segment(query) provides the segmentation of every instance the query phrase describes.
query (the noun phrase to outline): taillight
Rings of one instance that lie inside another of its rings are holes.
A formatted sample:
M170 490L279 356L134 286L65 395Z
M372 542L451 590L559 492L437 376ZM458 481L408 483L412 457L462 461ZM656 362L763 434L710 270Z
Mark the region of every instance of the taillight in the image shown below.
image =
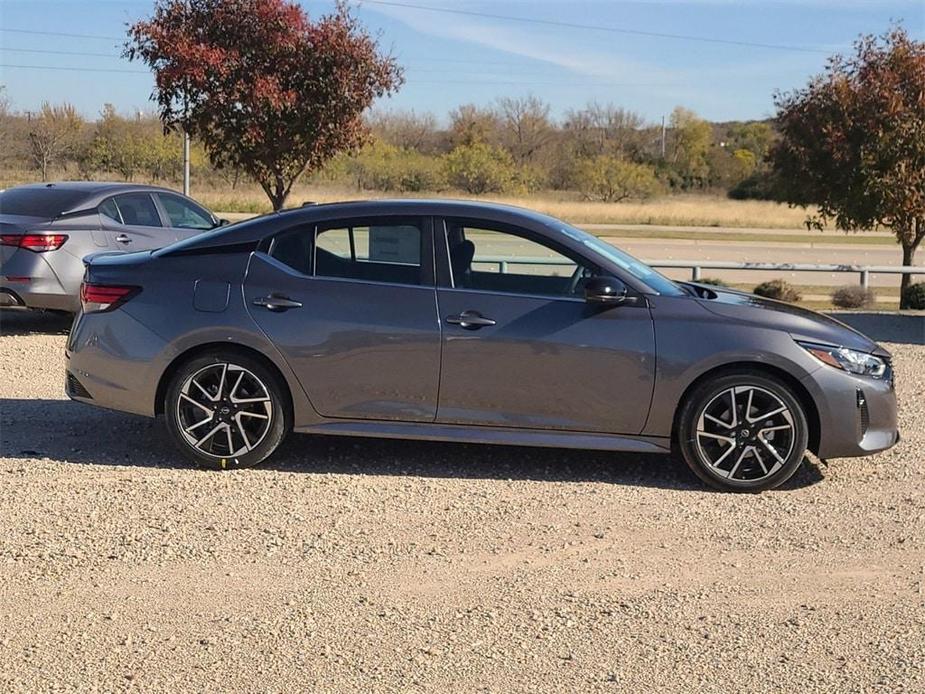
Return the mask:
M62 234L5 234L0 237L0 245L17 247L36 252L42 252L56 250L64 244L69 236Z
M82 308L84 313L101 312L111 310L122 304L141 291L141 287L124 285L108 285L85 282L81 284L80 293Z

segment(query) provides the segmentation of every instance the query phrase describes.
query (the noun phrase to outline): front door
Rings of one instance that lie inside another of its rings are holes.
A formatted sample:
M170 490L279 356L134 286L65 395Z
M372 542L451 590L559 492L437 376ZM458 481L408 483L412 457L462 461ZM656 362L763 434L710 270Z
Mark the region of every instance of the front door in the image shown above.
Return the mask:
M439 313L445 325L438 422L633 434L643 430L651 400L655 371L654 325L644 298L604 310L583 301L583 282L598 271L590 263L533 232L476 220L446 219L441 231L445 231L450 281L438 290Z
M298 228L278 234L267 251L253 254L245 283L245 298L252 317L277 346L300 380L318 414L333 418L372 419L433 422L436 414L440 358L440 324L437 316L429 219L392 217L346 221Z

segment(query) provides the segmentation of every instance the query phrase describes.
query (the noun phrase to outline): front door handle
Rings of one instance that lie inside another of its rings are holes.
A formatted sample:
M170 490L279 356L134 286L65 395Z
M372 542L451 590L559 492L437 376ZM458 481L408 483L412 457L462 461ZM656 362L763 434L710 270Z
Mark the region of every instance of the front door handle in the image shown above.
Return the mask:
M288 297L272 294L253 300L253 305L263 307L271 311L278 312L282 312L291 309L302 307L302 303L288 298Z
M128 235L124 234L119 234L115 239L117 242L125 244L133 242L132 240Z
M484 327L496 325L496 321L481 315L478 311L468 310L454 316L449 316L445 319L447 324L456 325L468 330L476 330Z

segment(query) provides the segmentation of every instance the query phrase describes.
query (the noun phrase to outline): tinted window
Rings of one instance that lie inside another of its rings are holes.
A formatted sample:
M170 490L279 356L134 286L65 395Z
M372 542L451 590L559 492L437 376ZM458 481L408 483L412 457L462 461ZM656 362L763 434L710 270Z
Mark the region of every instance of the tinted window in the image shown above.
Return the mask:
M15 188L0 192L0 214L16 215L54 218L64 212L71 211L87 197L87 193L79 191L50 188Z
M212 229L215 225L211 215L205 210L192 202L174 195L166 194L157 194L160 201L170 221L170 227L203 230Z
M117 205L113 198L110 198L101 203L98 209L101 215L119 223L123 221Z
M158 227L162 226L158 212L150 195L146 193L127 193L113 198L121 215L123 223L127 225Z
M526 232L516 233L512 230L490 228L483 223L460 220L447 220L447 239L454 288L556 297L577 296L583 292L585 280L593 274L592 269L581 265L572 258L546 244L528 237Z
M312 241L313 227L308 227L291 230L283 233L276 237L272 243L269 255L299 272L306 275L311 275Z
M315 276L330 277L403 284L421 284L421 261L422 229L418 223L404 222L394 223L342 226L328 228L320 227L316 235L315 262Z

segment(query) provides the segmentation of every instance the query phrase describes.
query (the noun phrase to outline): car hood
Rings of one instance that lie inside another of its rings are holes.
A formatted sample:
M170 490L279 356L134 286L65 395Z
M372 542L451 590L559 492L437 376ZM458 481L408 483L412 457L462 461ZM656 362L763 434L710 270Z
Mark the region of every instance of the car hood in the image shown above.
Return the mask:
M713 287L705 288L701 285L697 288L700 296L697 300L707 310L722 317L750 324L789 332L795 339L841 346L856 350L890 356L876 342L845 324L824 314L787 303L740 292Z

